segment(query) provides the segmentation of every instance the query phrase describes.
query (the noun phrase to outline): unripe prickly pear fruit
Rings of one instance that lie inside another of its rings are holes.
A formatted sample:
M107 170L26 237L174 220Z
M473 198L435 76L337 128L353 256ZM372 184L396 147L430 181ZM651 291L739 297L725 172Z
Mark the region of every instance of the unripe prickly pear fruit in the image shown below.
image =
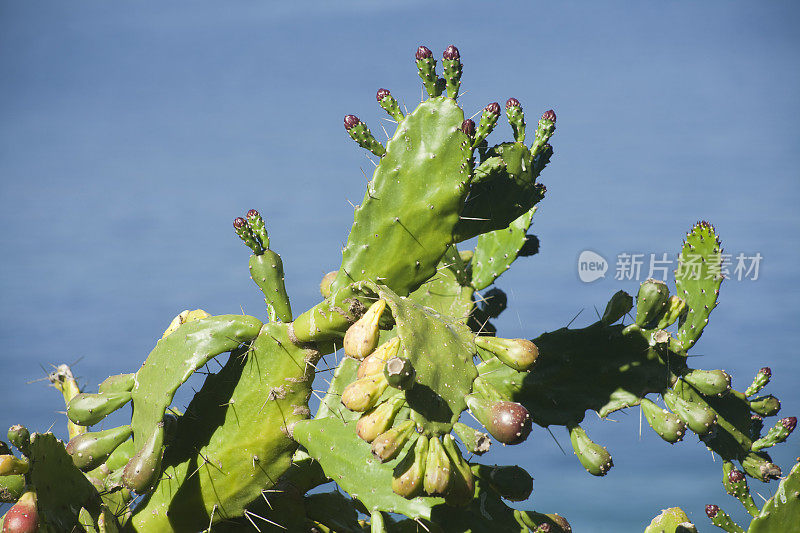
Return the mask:
M532 429L532 423L529 413L525 407L518 403L506 401L490 401L470 393L466 398L466 402L473 415L487 430L498 441L505 444L517 444L525 441Z
M415 444L413 450L410 450L406 456L395 468L392 483L392 488L395 493L406 498L411 498L417 495L422 489L426 463L428 447L428 437L420 435Z
M385 300L380 299L371 305L365 314L352 325L348 329L344 338L344 350L346 355L362 360L368 355L374 351L378 344L379 340L379 321L386 306Z
M391 427L396 415L404 403L404 396L398 395L378 405L370 412L363 415L356 424L356 434L363 440L371 443L380 435L384 433Z
M709 396L720 395L730 390L731 376L722 370L703 370L697 369L690 372L683 376L683 379L704 395Z
M319 286L320 292L323 298L329 298L331 294L331 286L338 274L338 271L331 271L326 274L322 279Z
M462 73L462 64L460 60L460 54L458 50L454 45L450 45L443 53L443 76L445 81L448 97L453 99L457 98L460 85L460 80Z
M507 307L507 296L505 292L497 288L493 288L483 294L482 304L482 309L489 317L494 318L498 317Z
M72 458L73 464L83 471L89 471L103 464L113 451L123 442L129 438L132 432L131 426L128 425L97 432L84 433L71 439L66 446L66 450Z
M656 329L664 329L675 323L680 318L688 313L688 307L685 300L673 295L669 298L666 311L659 321Z
M164 450L164 444L165 430L163 422L159 422L150 436L139 451L127 462L122 474L122 482L125 487L139 494L145 493L153 487L160 475L161 461Z
M580 426L576 425L569 428L570 438L574 451L580 462L589 473L596 476L604 476L613 466L613 461L611 455L606 448L592 441Z
M780 420L768 431L768 434L752 443L751 450L756 451L776 445L785 441L794 430L797 423L796 417L787 417Z
M780 411L781 405L779 399L771 395L759 397L749 400L750 409L754 412L764 417L774 416Z
M664 400L668 407L680 417L692 431L699 435L704 435L708 433L716 423L717 419L715 411L704 405L699 405L685 400L671 389L667 389L663 395Z
M91 426L96 424L111 413L121 408L131 400L131 392L125 391L123 392L104 393L98 394L80 393L71 400L67 408L67 415L71 421L82 426Z
M359 118L354 115L346 115L344 118L344 126L350 137L362 147L370 151L375 155L379 157L385 155L386 151L382 144L376 140L374 136L369 129Z
M424 46L420 46L417 50L415 56L419 75L430 97L435 97L441 95L441 88L439 87L437 75L435 69L436 65L436 61L433 57L431 50Z
M451 480L451 464L449 459L438 436L434 436L429 439L429 443L425 468L425 474L423 484L424 491L430 495L443 495L448 491Z
M685 434L686 428L686 424L675 414L663 409L647 398L642 398L640 405L643 413L649 424L658 435L667 442L675 443L681 440Z
M761 481L767 482L772 479L777 479L781 477L781 469L771 461L770 457L764 452L749 452L741 462L742 467L747 474Z
M240 217L234 218L233 226L236 233L239 237L252 251L256 255L263 253L264 250L260 242L255 235L252 229L244 218Z
M28 429L22 425L16 424L9 428L7 436L10 443L23 453L23 454L28 455L30 446L30 433Z
M246 214L248 224L256 238L259 242L262 248L269 249L270 243L264 220L260 213L254 209L250 209Z
M36 533L39 529L39 516L37 506L37 497L34 492L28 491L23 494L14 506L8 511L3 520L3 526L2 533Z
M480 119L473 141L473 147L475 147L483 141L493 130L498 120L500 112L500 107L497 101L489 104L485 107Z
M667 286L663 281L652 279L648 279L640 285L637 295L637 304L635 324L640 327L644 328L660 319L666 311L669 298L669 290Z
M0 476L7 476L24 474L28 472L29 468L29 462L25 459L21 459L14 456L14 455L9 454L7 455L0 455Z
M536 156L544 152L548 141L555 131L556 115L552 109L545 112L539 120L535 134L535 140L531 150L532 155Z
M364 412L372 408L388 386L386 379L383 373L378 373L372 375L363 377L351 383L343 390L341 398L341 403L350 410L358 412Z
M463 458L451 434L445 434L442 440L442 444L445 451L450 460L452 477L449 490L445 496L446 504L453 506L464 506L473 501L475 490L475 486L473 474L468 463Z
M357 377L360 378L382 372L387 361L398 354L401 342L399 337L395 337L379 346L368 356L360 363L357 373Z
M728 494L735 497L744 503L747 507L757 511L750 495L744 472L736 469L731 461L724 461L723 466L723 484L725 489Z
M477 430L458 421L454 426L453 430L469 452L477 455L481 455L489 451L491 444L491 440L488 434Z
M626 292L621 290L612 296L607 305L601 320L602 323L607 326L615 323L626 315L633 307L633 297Z
M706 505L705 510L708 517L714 525L726 531L744 531L741 527L736 524L726 512L721 509L716 505Z
M515 140L518 142L525 142L525 126L524 114L520 102L514 97L508 99L505 106L507 118L512 128Z
M503 466L484 467L482 470L487 472L483 477L500 496L509 501L523 501L528 499L533 490L533 478L526 470L519 466L513 465Z
M376 98L382 108L398 122L403 120L404 116L396 99L391 95L390 91L384 88L380 88L376 94Z
M492 353L502 362L506 365L520 372L528 370L532 367L538 357L539 353L538 349L534 343L526 339L507 339L495 337L482 336L476 338L474 342L479 347Z
M124 374L114 375L107 378L99 385L98 389L99 393L122 392L131 392L135 384L135 373Z
M396 356L389 359L386 363L383 370L386 379L389 385L400 390L407 390L414 386L416 376L416 372L410 360Z
M413 434L415 426L413 420L407 420L379 435L372 443L372 454L382 462L389 461L395 457Z
M764 367L759 370L750 386L745 390L745 395L749 397L756 394L766 386L769 382L771 378L772 373L770 367Z

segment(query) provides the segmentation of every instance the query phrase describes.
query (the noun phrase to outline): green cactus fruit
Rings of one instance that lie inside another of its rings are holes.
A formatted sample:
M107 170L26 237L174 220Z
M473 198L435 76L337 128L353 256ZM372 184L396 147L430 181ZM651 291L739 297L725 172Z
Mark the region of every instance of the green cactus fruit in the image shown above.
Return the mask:
M398 123L404 119L404 115L400 108L398 102L391 94L389 90L382 88L376 92L376 98L382 108Z
M129 373L127 374L120 374L111 376L107 378L99 385L98 390L99 393L131 392L135 384L135 373Z
M454 426L454 431L469 452L476 455L481 455L489 451L491 444L491 440L488 434L477 430L458 421Z
M646 398L642 398L640 401L641 408L649 424L658 435L667 442L675 443L681 440L685 434L686 428L686 424L677 415L659 407L653 402Z
M391 427L396 416L403 405L404 401L403 395L398 395L380 404L371 411L361 416L356 426L356 434L363 440L371 443L380 435L384 433Z
M535 140L531 148L531 153L537 156L540 152L544 152L548 141L553 134L556 128L556 114L552 109L545 112L539 120L535 134Z
M681 418L692 431L699 435L704 435L708 433L716 423L716 413L706 405L702 405L682 399L673 389L667 389L663 394L664 400L668 407Z
M394 458L405 445L414 433L415 424L411 420L407 420L379 435L372 443L371 449L374 456L382 462L386 462Z
M383 372L358 379L346 387L343 392L341 398L341 402L344 406L352 411L359 412L364 412L372 408L389 385Z
M125 487L141 495L151 489L155 484L161 472L161 461L164 451L164 443L165 431L163 422L159 422L148 439L135 455L129 460L124 469L122 476L122 481Z
M686 315L688 309L686 301L674 295L669 298L666 311L657 324L656 329L664 329L675 323L680 318Z
M234 218L233 226L236 233L239 237L252 251L256 255L263 253L264 249L254 232L245 219L241 217Z
M379 339L379 322L386 306L385 300L379 299L370 306L365 314L351 326L348 328L344 338L344 350L346 355L361 360L374 351L378 345Z
M649 525L643 533L698 533L695 527L690 521L685 512L680 507L672 507L674 508L664 509L659 515L655 516Z
M423 483L424 492L430 495L445 495L449 489L451 478L451 463L438 436L432 436L429 440Z
M779 479L781 476L781 469L773 463L769 455L764 452L749 452L741 462L744 471L750 476L765 482L774 479Z
M669 290L667 286L663 281L652 279L648 279L640 285L637 295L637 304L635 324L640 327L645 328L659 320L667 310L669 299Z
M362 122L354 115L346 115L344 118L344 126L347 132L353 140L357 142L361 147L367 149L375 155L382 158L386 153L386 149L374 136L366 125Z
M30 445L30 433L28 429L21 425L17 424L10 427L7 435L9 442L25 455L29 455Z
M460 55L458 50L454 45L450 45L443 53L443 77L445 81L447 94L448 98L456 99L458 95L460 86L460 82L463 66L460 59Z
M19 458L9 454L10 455L0 455L0 476L10 476L24 474L28 472L30 466L28 460Z
M405 457L394 469L392 484L392 489L394 493L406 498L412 498L417 495L422 491L428 452L429 440L426 436L420 435L415 444L413 450L410 450Z
M762 367L757 373L752 383L747 388L745 391L745 395L749 397L754 395L761 391L770 381L772 373L770 367Z
M472 502L475 495L475 481L469 464L464 460L452 435L447 433L443 438L442 443L444 449L451 462L451 469L452 477L449 491L445 496L446 501L449 505L461 507Z
M520 103L517 99L512 97L507 100L505 108L507 117L512 129L514 136L516 142L524 143L525 139L525 125L524 114Z
M593 442L579 425L568 426L571 442L575 453L583 467L591 474L595 476L605 476L613 466L613 461L611 455L606 448Z
M482 303L482 309L487 316L491 318L497 318L507 307L508 298L505 292L498 288L494 288L483 293L481 301Z
M14 503L20 498L24 491L25 482L24 475L20 474L16 475L0 475L0 503Z
M780 419L768 432L765 436L753 442L751 449L754 451L758 451L765 448L771 447L777 444L784 442L795 429L797 422L797 417L785 417L787 418Z
M736 469L731 461L723 461L723 485L728 494L738 499L752 516L757 516L759 511L750 493L747 483L745 473Z
M602 316L601 321L604 325L608 326L615 323L626 315L633 307L633 300L632 296L624 291L620 290L612 296L608 303Z
M11 507L4 517L2 525L2 533L35 533L39 531L40 521L39 513L37 507L37 496L35 492L31 491L27 491L21 497L14 506Z
M693 370L682 376L683 379L704 395L709 396L718 396L723 394L730 390L731 376L722 370L698 370Z
M475 342L477 346L486 350L492 353L502 362L513 369L521 372L529 370L533 365L538 357L539 353L538 349L534 343L526 339L506 339L495 337L476 337Z
M729 533L743 533L746 531L734 522L730 516L716 505L708 504L705 508L706 513L713 524Z
M530 496L533 490L533 478L526 470L519 466L514 465L500 466L476 465L478 477L488 482L491 487L503 498L507 500L517 502L527 500Z
M322 279L319 286L320 292L323 298L329 298L331 294L331 286L338 275L338 271L332 271L325 274Z
M492 401L471 394L466 397L466 402L470 410L475 417L495 439L504 444L518 444L526 440L532 429L532 423L528 410L519 403L504 401Z
M264 249L269 249L270 243L264 220L258 211L254 209L250 209L246 215L247 222L254 235Z
M500 105L496 102L492 102L485 107L476 130L472 145L474 147L478 147L493 130L500 116Z
M363 359L358 368L357 377L360 378L382 372L387 361L396 356L399 351L401 342L399 337L395 337L390 340L378 346L370 355Z
M385 365L383 371L388 384L393 387L400 390L407 390L414 386L416 374L414 367L409 359L395 356L389 359Z
M439 96L441 93L436 72L436 61L433 57L431 50L424 46L419 46L415 55L419 75L422 80L428 94L431 98Z
M83 426L93 426L102 420L107 416L127 404L131 399L131 392L127 391L122 392L100 393L96 394L84 393L80 393L71 400L67 408L67 414L70 420L76 424Z
M749 401L750 409L757 414L765 417L774 416L780 411L781 405L779 399L771 395L766 395L768 396L756 397Z
M75 437L68 442L66 449L72 458L74 465L83 471L89 471L103 464L115 449L132 435L132 426L126 425L102 431L86 433Z

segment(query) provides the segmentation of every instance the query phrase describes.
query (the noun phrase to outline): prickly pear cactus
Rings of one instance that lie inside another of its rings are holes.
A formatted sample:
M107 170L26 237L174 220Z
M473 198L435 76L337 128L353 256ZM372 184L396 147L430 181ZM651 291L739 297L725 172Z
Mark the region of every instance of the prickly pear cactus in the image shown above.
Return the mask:
M504 312L509 300L495 283L516 259L538 253L538 238L527 233L546 188L537 180L552 156L556 114L548 110L528 129L520 101L510 97L504 107L514 140L490 144L488 138L503 113L497 102L485 106L477 125L458 104L463 66L456 46L445 49L440 70L430 49L420 46L415 66L428 96L409 113L387 89L377 91L378 103L398 125L384 146L355 115L344 116L346 134L375 157L377 165L354 217L340 267L322 279L322 302L295 316L286 290L281 256L271 248L265 220L255 209L234 220L234 231L251 252L247 268L264 297L266 320L236 314L212 316L202 310L184 311L174 318L137 371L107 377L95 391L81 391L68 366L59 365L49 378L66 403L68 441L13 425L0 448L0 501L14 504L3 519L3 531L147 531L438 532L569 532L569 522L559 514L517 510L505 503L527 501L533 490L533 477L519 466L483 464L474 459L490 451L491 443L524 444L533 426L563 426L580 464L590 474L603 477L613 468L613 456L580 425L589 409L604 417L618 410L639 407L651 428L670 445L692 432L723 461L723 487L753 515L750 532L781 531L800 523L797 465L760 510L749 492L747 477L766 482L782 476L766 450L789 439L797 421L789 416L765 425L781 408L777 397L760 394L772 376L766 366L743 393L733 389L726 371L690 368L687 357L708 324L721 287L721 243L713 226L701 221L685 236L674 286L655 280L644 281L635 297L620 291L612 296L600 320L584 328L538 333L532 340L502 338L490 321ZM682 509L670 508L655 517L645 531L696 532ZM207 377L183 413L171 405L178 389L198 371ZM728 531L744 531L717 505L705 507L712 523ZM314 417L309 406L316 375L333 370ZM131 417L116 427L93 427L130 404ZM482 427L462 423L469 412ZM469 251L463 241L475 237L477 247ZM334 482L337 490L317 489Z

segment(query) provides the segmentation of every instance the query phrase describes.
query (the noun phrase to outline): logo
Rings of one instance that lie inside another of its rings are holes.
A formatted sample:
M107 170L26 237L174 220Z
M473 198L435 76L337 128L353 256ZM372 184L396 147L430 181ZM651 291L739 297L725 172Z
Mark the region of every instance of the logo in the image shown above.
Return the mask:
M581 281L585 283L590 283L604 277L608 269L608 264L605 258L598 254L590 250L586 250L580 253L578 260L578 274Z

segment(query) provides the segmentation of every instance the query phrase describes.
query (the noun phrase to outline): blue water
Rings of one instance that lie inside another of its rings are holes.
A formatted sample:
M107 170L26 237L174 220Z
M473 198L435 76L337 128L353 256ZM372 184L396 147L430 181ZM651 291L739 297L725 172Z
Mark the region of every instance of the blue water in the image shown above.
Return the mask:
M0 375L0 428L22 421L33 430L66 433L59 394L39 381L53 364L72 361L82 383L94 388L108 374L136 370L172 317L183 309L201 307L212 313L244 312L264 317L263 302L247 276L247 251L232 234L231 220L254 206L266 216L273 246L282 254L294 310L300 312L318 301L317 285L323 273L336 268L352 217L350 204L359 202L371 164L342 130L342 115L355 112L383 138L374 90L384 85L411 108L420 96L412 53L421 42L438 51L456 42L465 61L462 104L470 115L492 101L518 97L533 124L543 110L555 107L558 117L554 159L542 178L549 190L533 225L542 243L540 256L521 260L497 284L509 293L509 310L496 322L505 337L531 336L563 326L584 309L573 325L586 325L619 287L635 294L636 281L613 281L615 257L621 252L676 254L683 234L699 218L714 222L729 253L763 254L758 281L726 281L710 326L695 350L697 367L728 369L742 390L758 368L769 363L775 375L768 391L781 397L785 416L800 414L795 336L800 318L798 285L800 204L798 26L800 11L794 3L676 2L640 5L625 2L507 3L490 8L484 3L368 2L337 3L173 2L168 5L42 2L0 4ZM589 412L586 430L613 452L615 467L604 479L593 478L540 427L525 445L494 449L486 461L523 464L537 479L533 498L520 506L567 515L577 531L638 531L664 507L680 505L705 529L704 504L716 502L741 519L738 503L721 490L720 466L694 437L671 447L646 427L639 437L639 412L632 410L602 422ZM576 258L589 248L612 262L605 279L584 285L577 277ZM773 458L787 469L798 454L797 436L776 450ZM776 484L752 486L767 498ZM569 450L566 432L555 432L556 441ZM509 137L507 124L492 139Z

